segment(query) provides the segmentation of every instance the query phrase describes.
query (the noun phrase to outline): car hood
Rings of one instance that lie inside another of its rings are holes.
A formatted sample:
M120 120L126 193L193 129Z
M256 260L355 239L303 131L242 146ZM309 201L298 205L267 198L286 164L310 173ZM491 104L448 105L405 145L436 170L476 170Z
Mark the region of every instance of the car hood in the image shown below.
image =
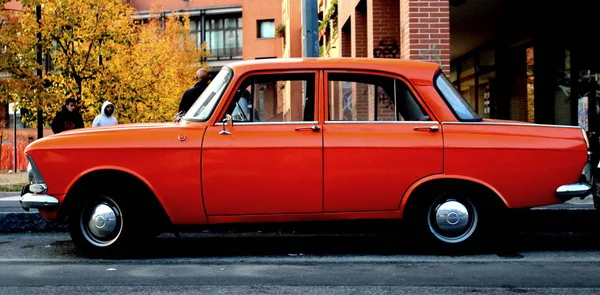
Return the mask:
M66 131L56 134L50 135L35 141L27 146L25 153L39 149L81 148L133 146L152 146L152 142L158 142L157 139L167 137L171 139L173 134L180 134L193 133L190 128L194 129L203 128L203 124L195 124L183 122L166 122L164 123L147 123L121 124L109 126L80 128Z

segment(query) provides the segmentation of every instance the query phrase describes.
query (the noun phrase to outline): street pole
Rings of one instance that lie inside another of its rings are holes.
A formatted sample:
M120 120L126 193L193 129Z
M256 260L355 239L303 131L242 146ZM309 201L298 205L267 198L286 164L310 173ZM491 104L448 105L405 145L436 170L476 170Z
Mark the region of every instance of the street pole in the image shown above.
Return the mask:
M14 153L14 168L13 173L17 173L18 172L17 161L17 120L17 109L18 108L14 107L14 125L13 123L14 129Z
M38 41L37 48L37 61L40 67L37 70L37 74L42 82L42 60L41 29L37 34ZM43 124L42 111L41 106L38 105L37 114L37 135L38 139L43 138ZM41 4L36 5L36 18L39 28L41 28Z

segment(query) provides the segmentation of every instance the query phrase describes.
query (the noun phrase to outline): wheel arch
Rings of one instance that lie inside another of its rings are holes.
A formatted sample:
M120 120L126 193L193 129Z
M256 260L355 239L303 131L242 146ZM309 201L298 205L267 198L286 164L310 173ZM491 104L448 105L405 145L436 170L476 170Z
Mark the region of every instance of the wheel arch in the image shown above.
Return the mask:
M442 187L455 187L459 186L469 190L476 190L484 193L485 197L492 198L497 204L508 208L508 204L502 194L491 185L478 179L460 175L433 175L419 180L411 185L402 198L400 205L400 210L404 216L408 207L419 200L418 196L428 191L441 188Z
M156 194L151 185L140 175L134 172L117 167L99 167L97 168L88 170L84 172L70 184L60 209L58 213L58 217L63 218L67 216L71 206L75 203L74 199L84 190L86 186L112 184L118 186L123 186L124 188L133 189L140 192L131 198L142 198L149 202L139 203L144 205L144 209L158 210L156 211L164 221L171 222L170 218L166 211L164 206L160 199Z

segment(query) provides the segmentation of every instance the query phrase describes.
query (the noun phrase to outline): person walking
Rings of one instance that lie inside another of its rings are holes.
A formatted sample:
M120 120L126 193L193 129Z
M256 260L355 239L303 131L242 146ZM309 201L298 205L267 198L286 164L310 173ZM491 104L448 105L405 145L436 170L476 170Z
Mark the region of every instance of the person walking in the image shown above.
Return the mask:
M113 104L109 101L105 101L102 106L100 114L96 116L93 122L92 127L103 126L115 125L119 123L118 122L117 120L114 116L115 112L115 108Z
M83 128L84 126L83 120L82 116L76 108L76 101L72 98L68 98L62 108L55 116L51 123L51 127L52 131L56 134L64 131L79 128Z

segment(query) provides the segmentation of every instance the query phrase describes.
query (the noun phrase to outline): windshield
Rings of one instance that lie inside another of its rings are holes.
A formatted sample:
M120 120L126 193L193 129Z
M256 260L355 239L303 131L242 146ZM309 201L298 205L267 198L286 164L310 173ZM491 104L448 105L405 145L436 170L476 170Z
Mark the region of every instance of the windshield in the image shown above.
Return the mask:
M231 69L224 66L221 70L210 83L205 90L199 97L189 110L183 117L183 119L193 121L207 121L230 81L233 74Z
M482 119L469 104L461 95L458 91L451 83L445 75L440 71L435 79L435 87L446 103L450 108L456 117L461 121L481 121Z

